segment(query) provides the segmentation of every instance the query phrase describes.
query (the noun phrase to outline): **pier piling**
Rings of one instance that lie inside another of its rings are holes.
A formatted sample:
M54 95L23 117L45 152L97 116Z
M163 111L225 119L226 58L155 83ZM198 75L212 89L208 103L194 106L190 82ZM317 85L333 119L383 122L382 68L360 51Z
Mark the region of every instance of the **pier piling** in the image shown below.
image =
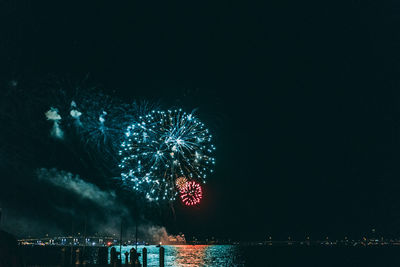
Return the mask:
M66 260L66 249L64 246L61 250L61 263L60 261L61 267L65 267L67 263Z
M129 263L129 252L127 251L123 254L125 254L125 264L128 265Z
M118 259L117 257L117 253L115 247L112 247L110 251L110 262L113 267L116 262L117 264Z
M78 249L80 248L76 249L76 257L75 266L78 266L76 267L80 266L80 249Z
M164 257L165 255L165 251L164 247L160 247L159 254L159 259L160 267L164 267L165 265L165 261Z
M147 267L147 248L144 247L142 250L143 259L142 257L143 264L143 267Z

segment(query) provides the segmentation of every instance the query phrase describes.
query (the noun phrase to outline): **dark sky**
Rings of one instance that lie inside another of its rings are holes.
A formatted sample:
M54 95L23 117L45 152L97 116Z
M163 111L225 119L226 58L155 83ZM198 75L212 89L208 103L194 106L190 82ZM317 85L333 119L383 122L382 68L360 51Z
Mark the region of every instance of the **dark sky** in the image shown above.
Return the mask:
M251 3L244 1L194 1L170 2L126 1L122 3L94 1L82 1L78 3L51 1L6 0L0 3L1 22L0 71L3 81L43 80L50 76L80 80L87 75L108 92L128 102L138 99L158 102L165 106L181 106L189 110L196 108L199 115L216 135L217 169L205 191L206 196L200 208L186 209L176 205L177 217L173 228L189 234L247 239L261 239L268 235L285 238L289 235L302 238L307 234L318 237L351 235L359 237L373 228L385 235L398 236L400 223L400 201L397 196L400 189L400 145L399 40L400 5L394 1L265 1Z

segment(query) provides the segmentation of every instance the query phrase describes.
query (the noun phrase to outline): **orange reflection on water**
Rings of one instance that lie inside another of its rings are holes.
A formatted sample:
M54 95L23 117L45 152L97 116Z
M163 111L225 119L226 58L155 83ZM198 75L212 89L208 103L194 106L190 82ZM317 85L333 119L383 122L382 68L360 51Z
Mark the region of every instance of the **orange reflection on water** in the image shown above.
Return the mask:
M205 255L206 249L210 246L206 245L184 245L182 246L175 246L175 265L173 266L181 267L185 267L204 266Z

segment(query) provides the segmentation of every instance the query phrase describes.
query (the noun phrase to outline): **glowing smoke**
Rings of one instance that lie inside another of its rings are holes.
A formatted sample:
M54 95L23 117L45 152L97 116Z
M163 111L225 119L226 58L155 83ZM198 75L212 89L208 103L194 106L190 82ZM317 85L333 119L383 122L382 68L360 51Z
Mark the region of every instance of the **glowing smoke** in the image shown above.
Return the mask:
M62 139L64 135L64 134L61 128L60 127L60 122L62 118L61 117L58 112L59 112L57 108L51 107L45 114L47 120L53 121L53 126L51 131L51 135L56 138Z
M100 188L93 184L88 182L81 179L79 175L75 175L69 172L63 171L58 170L54 168L52 169L40 168L36 172L39 179L43 180L55 186L63 188L69 191L78 195L83 198L91 201L95 203L100 206L107 208L114 208L118 206L116 202L116 196L115 192L102 191Z
M82 126L82 124L80 120L80 116L83 114L77 109L77 106L75 102L76 101L72 101L71 103L71 107L70 114L72 118L74 118L76 126Z

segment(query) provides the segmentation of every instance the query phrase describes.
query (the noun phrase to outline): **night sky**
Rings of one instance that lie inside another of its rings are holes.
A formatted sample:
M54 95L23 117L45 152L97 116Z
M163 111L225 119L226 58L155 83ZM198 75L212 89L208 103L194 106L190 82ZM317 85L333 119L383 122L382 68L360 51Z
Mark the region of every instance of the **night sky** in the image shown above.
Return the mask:
M400 232L400 91L400 33L400 4L383 1L263 1L259 3L246 3L242 1L174 2L125 1L121 3L94 1L77 2L8 0L0 2L0 60L1 90L10 90L10 81L17 81L22 91L32 86L58 80L99 86L106 93L127 102L145 100L166 107L179 106L189 111L196 109L198 116L210 129L215 137L216 151L216 170L205 187L205 196L200 207L189 209L175 202L176 218L158 215L153 224L166 226L169 231L204 237L212 236L248 240L262 239L270 235L277 239L331 236L339 238L346 235L358 238L375 228L377 233L387 236L399 236ZM24 218L46 218L56 225L63 225L51 208L51 198L39 193L37 197L27 199L26 192L43 192L43 185L10 169L4 163L0 177L0 199L3 206L12 210L30 203L23 211ZM2 132L9 126L2 119L0 129L0 143L17 142ZM91 176L68 161L63 168L84 177ZM52 167L40 152L37 160L47 166L31 164L37 167ZM103 182L90 181L101 186ZM10 229L18 234L19 229Z

